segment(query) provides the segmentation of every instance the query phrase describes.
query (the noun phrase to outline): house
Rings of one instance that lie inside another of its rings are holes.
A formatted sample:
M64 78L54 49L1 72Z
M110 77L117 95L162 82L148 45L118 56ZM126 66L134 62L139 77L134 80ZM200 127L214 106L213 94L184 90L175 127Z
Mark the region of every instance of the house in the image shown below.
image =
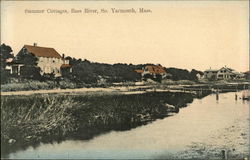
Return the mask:
M212 70L211 68L209 69L204 71L204 79L215 80L217 79L217 76L218 70Z
M147 65L141 69L138 69L134 71L138 73L144 78L150 78L148 77L157 78L157 76L161 76L159 77L164 78L168 76L169 75L171 74L166 73L166 72L162 66L160 65Z
M50 74L54 74L55 77L59 77L62 76L62 72L71 72L71 65L69 65L69 60L67 60L64 58L64 54L62 57L54 48L42 47L36 45L38 44L34 43L34 45L24 45L22 49L19 51L14 60L14 61L20 58L19 57L29 54L31 54L38 58L37 62L37 66L40 67L41 71L40 72L41 75ZM20 71L22 67L25 64L14 64L14 62L11 66L11 72L9 73L16 73L19 75L20 75Z
M204 74L198 73L197 72L196 76L198 80L202 79Z
M204 77L205 79L216 80L225 80L236 79L240 79L244 78L244 74L238 72L232 69L225 66L218 70L212 70L211 68L208 70L204 71Z
M248 80L250 80L250 71L246 71L248 72L244 72L245 78Z

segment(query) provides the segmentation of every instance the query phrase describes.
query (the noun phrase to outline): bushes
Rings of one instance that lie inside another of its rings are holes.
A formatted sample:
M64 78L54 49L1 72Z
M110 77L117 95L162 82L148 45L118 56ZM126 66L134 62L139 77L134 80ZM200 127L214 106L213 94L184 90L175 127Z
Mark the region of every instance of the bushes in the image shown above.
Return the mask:
M10 73L7 71L3 69L0 70L0 75L1 85L7 83L9 81L10 77Z
M55 88L55 83L52 81L43 82L37 81L32 81L31 80L24 82L10 83L1 85L1 91L21 91L32 90L36 90L45 89L43 90L51 89Z
M101 77L106 80L106 81L111 83L116 82L121 82L132 81L134 82L140 79L141 77L139 74L134 71L136 69L136 65L131 65L118 63L113 65L109 64L101 63L97 63L91 62L87 60L81 61L83 60L75 60L71 59L69 64L73 65L72 69L72 73L68 78L75 82L79 82L84 83L91 84L95 83L99 81Z
M62 89L66 89L67 88L72 89L77 88L77 87L76 83L74 83L66 79L67 80L63 80L59 81L59 87Z
M166 72L171 74L172 75L171 79L174 80L188 80L197 81L198 79L196 75L199 74L203 75L203 72L193 69L192 69L190 73L189 71L185 69L173 68L165 68Z
M62 79L57 81L56 80L52 81L53 80L39 81L27 79L22 79L21 82L16 79L12 79L12 83L2 84L1 86L1 90L2 92L13 91L19 91L36 90L46 90L58 88L64 89L68 88L72 89L74 88L87 87L87 85L83 84L77 84L70 81L66 79Z

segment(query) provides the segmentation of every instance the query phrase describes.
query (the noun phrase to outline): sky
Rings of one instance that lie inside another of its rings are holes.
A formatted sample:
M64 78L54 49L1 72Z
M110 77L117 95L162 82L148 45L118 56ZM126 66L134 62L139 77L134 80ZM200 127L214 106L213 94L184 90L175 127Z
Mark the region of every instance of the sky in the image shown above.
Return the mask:
M15 55L26 43L31 45L35 42L38 46L55 48L61 54L77 58L87 59L93 62L110 63L125 63L140 64L149 63L160 64L166 67L176 67L190 70L194 68L203 71L210 68L217 69L226 66L242 72L249 70L249 1L241 1L1 1L1 42L11 46ZM137 13L112 13L112 8L125 10L133 8ZM53 10L67 10L67 13L47 13ZM31 10L44 10L44 13L27 13ZM92 10L97 10L98 13L84 13L85 9ZM139 12L140 7L152 11L141 13ZM82 13L71 13L71 9L82 10ZM101 8L107 11L108 12L101 12Z

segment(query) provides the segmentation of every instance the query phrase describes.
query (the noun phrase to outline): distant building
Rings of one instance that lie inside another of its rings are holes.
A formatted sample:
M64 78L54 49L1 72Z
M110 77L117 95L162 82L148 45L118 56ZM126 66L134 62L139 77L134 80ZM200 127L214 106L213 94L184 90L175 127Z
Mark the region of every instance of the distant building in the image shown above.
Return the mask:
M142 78L148 78L152 77L153 78L157 78L157 76L160 76L161 80L162 79L166 77L171 75L167 73L166 72L162 66L160 65L147 65L141 69L138 69L134 71L140 74L141 74Z
M196 76L198 80L202 79L204 74L198 73L197 72Z
M204 71L204 79L215 80L217 79L217 76L218 70L212 70L211 68L209 69Z
M250 80L250 71L246 71L248 72L244 72L245 78L248 80Z
M236 79L240 79L244 78L244 74L238 72L232 69L225 66L218 70L212 70L211 68L208 70L204 71L204 77L205 79L216 80L225 80Z
M71 72L71 65L69 65L69 60L67 60L57 52L54 48L40 47L35 43L33 44L35 45L24 45L23 47L16 56L15 59L17 59L22 55L32 54L38 58L37 65L41 70L40 74L42 75L47 74L54 74L56 78L57 77L62 76L62 72ZM20 75L20 71L23 65L25 64L16 64L14 59L13 64L9 65L10 67L10 73L16 73L19 75Z
M218 79L239 79L244 78L244 75L243 74L236 71L230 68L224 67L222 67L219 71L218 69L217 78Z

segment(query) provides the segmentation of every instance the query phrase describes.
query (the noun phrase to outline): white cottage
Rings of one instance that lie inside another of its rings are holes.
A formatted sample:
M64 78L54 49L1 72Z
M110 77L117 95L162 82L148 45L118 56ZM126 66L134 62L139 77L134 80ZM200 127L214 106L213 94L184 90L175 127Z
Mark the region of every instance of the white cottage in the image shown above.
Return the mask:
M38 58L37 65L37 66L41 68L41 75L48 74L54 74L56 78L62 75L62 69L69 68L70 72L71 70L69 63L69 60L67 60L57 52L54 48L40 47L36 45L36 43L33 44L35 45L24 45L22 49L19 52L16 57L20 56L21 54L25 54L29 53L32 54ZM18 67L18 69L17 73L21 74L20 73L20 67Z
M238 79L244 78L244 75L243 74L236 71L232 69L225 66L218 70L212 70L211 68L208 70L204 71L204 78L206 79L221 80Z

